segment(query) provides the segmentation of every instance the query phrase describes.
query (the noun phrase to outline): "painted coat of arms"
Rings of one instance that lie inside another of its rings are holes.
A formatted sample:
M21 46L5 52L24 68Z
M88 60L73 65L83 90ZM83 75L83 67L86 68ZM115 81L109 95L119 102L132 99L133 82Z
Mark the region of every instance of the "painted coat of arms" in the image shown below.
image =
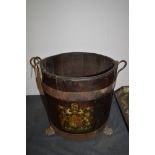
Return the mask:
M64 130L74 132L74 133L79 132L83 132L89 130L91 128L93 116L92 118L93 107L92 106L88 106L80 105L76 103L73 103L68 106L60 105L58 107L60 113L59 117L61 125Z

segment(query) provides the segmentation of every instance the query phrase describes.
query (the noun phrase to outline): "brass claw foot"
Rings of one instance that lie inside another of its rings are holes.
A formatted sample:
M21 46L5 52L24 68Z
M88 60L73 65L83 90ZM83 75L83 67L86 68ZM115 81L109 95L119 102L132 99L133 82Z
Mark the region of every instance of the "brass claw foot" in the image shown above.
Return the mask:
M114 133L113 132L112 128L110 128L106 125L103 131L105 135L110 136Z
M47 136L51 136L55 134L55 131L54 130L50 125L46 130L45 132Z

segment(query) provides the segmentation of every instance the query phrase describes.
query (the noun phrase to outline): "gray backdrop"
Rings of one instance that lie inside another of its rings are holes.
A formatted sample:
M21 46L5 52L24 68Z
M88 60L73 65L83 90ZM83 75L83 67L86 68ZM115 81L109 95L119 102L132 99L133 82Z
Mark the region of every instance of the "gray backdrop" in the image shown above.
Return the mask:
M29 59L33 56L39 56L42 58L52 55L64 52L77 51L87 51L99 53L109 56L117 60L126 59L128 62L128 54L129 50L128 45L128 29L129 25L128 18L128 0L27 0L27 95L39 94L35 82L34 73L31 79L31 68L29 64ZM116 88L128 84L128 66L118 77Z

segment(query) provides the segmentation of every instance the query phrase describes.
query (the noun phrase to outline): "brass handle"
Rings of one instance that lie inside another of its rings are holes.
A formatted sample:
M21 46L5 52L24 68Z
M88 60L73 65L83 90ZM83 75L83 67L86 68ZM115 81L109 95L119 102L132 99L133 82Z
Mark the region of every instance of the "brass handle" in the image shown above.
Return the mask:
M124 63L124 64L117 72L117 76L119 73L119 72L123 70L127 65L127 61L125 60L120 60L122 61L118 62L118 65L122 63Z
M37 56L38 57L33 57L30 59L30 63L33 68L34 68L40 63L41 59L41 58Z
M33 68L35 73L37 86L41 95L45 94L44 93L42 87L42 75L40 67L40 64L41 58L37 56L38 57L33 57L30 59L30 63L32 67Z
M41 58L37 56L36 57L32 57L30 60L30 63L32 67L34 70L36 78L38 77L38 74L41 78L42 76L41 75L40 64Z

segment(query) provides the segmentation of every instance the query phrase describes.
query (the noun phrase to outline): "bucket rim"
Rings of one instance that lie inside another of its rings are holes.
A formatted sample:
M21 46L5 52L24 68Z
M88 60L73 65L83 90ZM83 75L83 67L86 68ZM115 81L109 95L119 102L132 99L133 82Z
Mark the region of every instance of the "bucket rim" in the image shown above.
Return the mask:
M86 80L92 80L96 79L101 78L109 74L114 70L117 69L119 62L115 60L108 56L97 53L91 52L65 52L63 53L57 54L50 56L46 57L40 61L40 63L41 71L48 76L56 79L65 80L78 81L81 80L79 81L83 80L81 81ZM113 67L105 72L102 72L96 75L85 76L77 77L59 75L52 73L51 73L45 69L44 64L43 64L45 60L50 59L48 58L59 56L65 54L72 54L75 53L79 53L92 54L104 57L112 61L114 65L113 66Z

